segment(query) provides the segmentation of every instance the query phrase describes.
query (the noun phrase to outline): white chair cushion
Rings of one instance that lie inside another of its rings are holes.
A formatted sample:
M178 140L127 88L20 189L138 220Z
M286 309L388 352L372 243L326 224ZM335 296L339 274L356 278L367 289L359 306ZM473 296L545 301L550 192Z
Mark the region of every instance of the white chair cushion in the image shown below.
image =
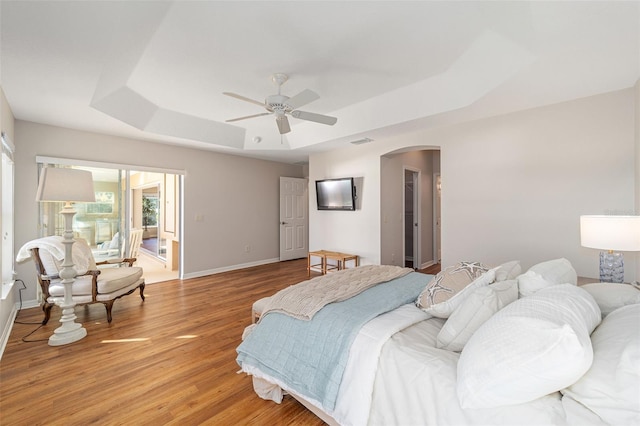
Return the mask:
M136 282L142 277L143 271L141 267L137 267L108 268L101 270L101 273L98 277L97 287L99 294L107 294L115 292Z
M97 289L99 294L107 295L116 292L137 282L142 278L143 270L139 267L124 267L120 268L111 268L103 269L98 277ZM92 276L86 275L76 277L73 286L73 296L92 295ZM50 295L54 297L60 297L64 296L64 288L59 279L51 282L49 289Z
M462 408L489 408L524 403L562 389L576 382L591 366L593 355L590 334L601 320L601 313L594 299L587 292L572 284L560 284L541 289L533 295L519 299L498 312L481 326L468 341L461 353L457 368L457 394Z

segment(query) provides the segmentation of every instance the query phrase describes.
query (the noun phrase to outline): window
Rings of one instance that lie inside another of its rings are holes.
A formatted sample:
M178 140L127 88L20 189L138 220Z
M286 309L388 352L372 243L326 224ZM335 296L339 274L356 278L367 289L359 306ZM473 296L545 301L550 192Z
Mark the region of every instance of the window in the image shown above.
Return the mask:
M10 291L14 280L14 217L14 177L13 146L4 133L1 134L2 154L2 164L1 168L2 178L1 188L2 202L2 220L1 224L2 242L2 299L6 298Z

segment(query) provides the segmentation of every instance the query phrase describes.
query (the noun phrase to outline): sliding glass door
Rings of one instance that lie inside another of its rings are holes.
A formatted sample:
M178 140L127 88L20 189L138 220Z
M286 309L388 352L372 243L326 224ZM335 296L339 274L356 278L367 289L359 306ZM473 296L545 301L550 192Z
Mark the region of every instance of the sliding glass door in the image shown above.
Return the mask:
M73 230L75 238L82 238L89 244L97 261L133 255L140 262L151 257L153 262L145 262L145 272L151 272L150 268L158 268L165 272L173 272L174 276L162 275L168 279L178 278L180 269L181 187L181 175L177 174L112 167L100 167L101 163L43 157L37 157L39 171L44 167L67 167L91 171L93 177L96 200L94 203L74 203L76 214L73 219ZM39 229L40 236L63 235L64 220L59 213L63 207L62 203L39 203L40 212Z
M121 257L125 254L127 248L125 243L127 234L125 209L127 202L124 191L123 178L125 171L114 169L77 166L50 165L47 167L68 167L90 171L93 177L96 203L74 203L76 214L73 219L73 226L74 236L85 240L91 248L97 261ZM62 208L63 203L40 203L40 236L62 235L64 224L62 216L58 214Z

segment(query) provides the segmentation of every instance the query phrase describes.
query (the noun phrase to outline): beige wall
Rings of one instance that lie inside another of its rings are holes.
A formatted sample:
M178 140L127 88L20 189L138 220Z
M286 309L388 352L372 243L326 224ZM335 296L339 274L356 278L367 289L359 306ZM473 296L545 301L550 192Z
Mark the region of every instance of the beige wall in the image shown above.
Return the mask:
M68 129L21 121L15 121L16 161L16 210L21 212L17 219L16 246L18 247L37 236L37 208L34 200L37 183L36 155L77 159L184 171L184 234L180 236L184 247L183 269L185 277L193 277L235 268L274 261L279 258L279 176L302 177L303 171L301 166L252 159L236 156ZM22 295L25 300L35 299L35 279L32 265L20 265L18 272L25 280L29 289ZM251 250L247 253L244 246L250 246Z
M445 266L461 260L479 260L491 265L518 258L525 269L538 262L558 257L567 257L581 276L598 277L598 251L580 247L579 218L580 214L600 214L634 210L634 182L634 90L629 89L471 122L426 130L310 156L309 180L346 175L360 176L363 182L361 211L330 215L318 211L310 204L310 248L331 247L361 255L364 263L381 263L380 237L381 207L386 201L380 195L380 156L403 148L433 146L441 148L442 204L442 253ZM636 273L635 260L631 258L627 269L628 279ZM310 186L310 200L315 197Z

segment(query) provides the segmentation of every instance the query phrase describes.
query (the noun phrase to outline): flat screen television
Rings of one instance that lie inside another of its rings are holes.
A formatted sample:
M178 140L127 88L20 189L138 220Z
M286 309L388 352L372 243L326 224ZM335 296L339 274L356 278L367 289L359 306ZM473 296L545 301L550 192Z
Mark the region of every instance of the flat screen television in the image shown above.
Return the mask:
M356 191L353 177L346 178L317 180L316 182L317 210L339 210L354 211L356 208L355 202L356 196Z

